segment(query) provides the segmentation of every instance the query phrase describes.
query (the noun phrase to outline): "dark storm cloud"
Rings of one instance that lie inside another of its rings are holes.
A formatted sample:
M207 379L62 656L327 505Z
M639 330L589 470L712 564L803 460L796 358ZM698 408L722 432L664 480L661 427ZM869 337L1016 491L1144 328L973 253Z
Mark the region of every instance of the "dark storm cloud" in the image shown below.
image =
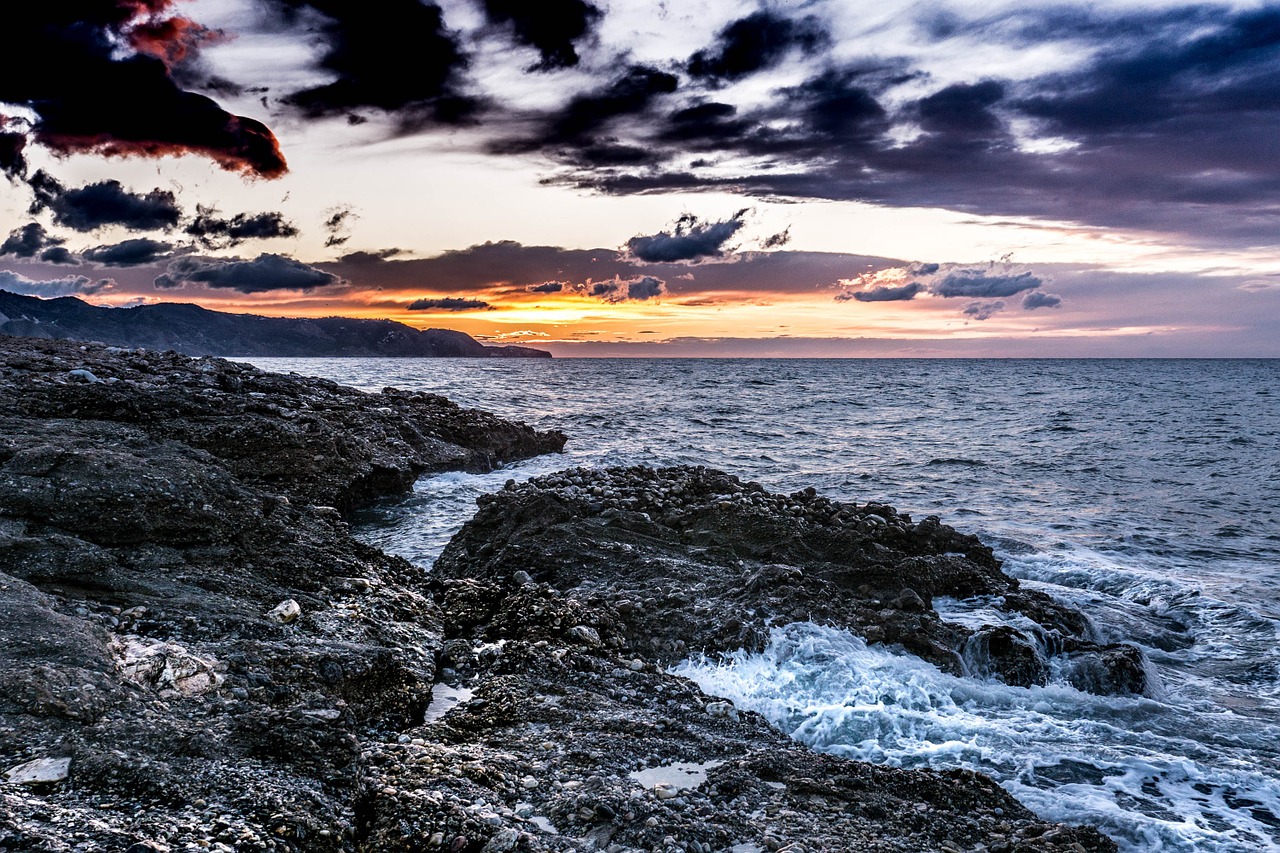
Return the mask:
M63 246L54 246L45 249L39 254L39 258L42 262L58 265L77 265L80 263L79 259Z
M20 178L26 174L27 162L25 157L26 135L22 133L0 130L0 173L11 179ZM5 125L0 116L0 129Z
M1062 302L1062 298L1058 295L1036 291L1025 294L1022 300L1021 305L1024 310L1034 310L1040 308L1056 308L1060 306Z
M229 219L221 218L213 208L199 207L197 217L183 229L184 233L194 238L206 248L234 247L250 239L264 239L293 237L299 234L298 229L278 212L267 212L256 214L237 214Z
M29 181L36 198L29 211L34 214L49 209L56 223L85 233L109 225L117 225L136 230L168 229L177 225L181 215L174 193L157 188L147 193L134 193L127 190L116 180L107 180L68 190L41 169Z
M406 127L416 127L427 121L454 123L469 119L479 106L476 101L462 93L459 74L468 64L457 36L446 28L441 7L416 0L384 0L372 4L363 0L262 0L289 24L300 24L308 13L318 13L321 19L314 34L321 46L320 68L337 78L328 83L295 91L284 100L311 116L341 115L368 108L394 113Z
M543 139L536 148L565 167L552 181L616 194L717 189L769 196L853 200L899 206L934 206L980 214L1038 217L1100 226L1174 233L1200 242L1252 246L1274 245L1280 226L1280 162L1273 142L1280 137L1280 7L1242 10L1203 4L1156 10L1022 7L978 20L935 14L920 30L923 39L975 39L1019 53L1048 46L1082 58L1070 69L1021 80L978 77L949 84L904 103L894 86L909 80L926 87L930 77L903 58L825 63L803 83L774 90L763 102L731 104L709 99L718 85L716 77L692 77L679 87L687 101L671 112L609 127L612 149L645 152L634 163L598 161L589 148L600 143L592 134ZM722 56L715 48L701 52L700 69Z
M169 256L173 248L172 244L144 238L126 240L114 245L98 246L84 251L80 254L84 260L104 266L120 267L137 266L158 262Z
M12 231L0 247L0 255L12 255L18 258L32 258L45 249L61 245L66 240L49 235L40 223L33 222Z
M744 217L748 211L744 210L725 220L712 222L703 221L690 213L680 217L671 231L663 231L653 235L642 235L631 238L627 243L628 252L640 261L651 263L667 263L681 261L696 261L724 256L726 245L745 224Z
M862 291L844 292L837 296L837 300L844 301L851 299L862 302L905 301L913 299L921 293L926 292L925 285L915 282L900 286L878 286Z
M66 2L24 3L6 16L5 49L0 52L0 103L17 104L35 113L32 136L36 142L58 153L90 152L108 155L164 156L191 153L208 157L227 169L265 177L277 177L287 169L272 132L255 120L229 113L208 97L184 90L174 79L166 62L171 50L186 50L168 39L189 39L193 31L184 18L170 18L179 24L165 28L166 0L70 0ZM132 39L133 31L146 27L146 38Z
M511 24L517 42L536 48L542 56L536 70L549 70L576 66L580 62L574 44L587 35L603 14L599 8L584 0L548 0L535 4L520 0L482 0L487 19L496 24Z
M292 290L308 292L317 288L346 284L345 280L338 276L315 268L291 258L265 252L252 261L236 259L220 260L183 257L169 262L165 273L156 278L154 284L157 289L181 288L188 284L198 284L217 289L228 289L248 294L284 290Z
M527 292L546 294L563 292L567 285L563 282L555 281L551 281L540 284L526 286Z
M680 83L675 75L644 65L632 65L605 85L570 98L565 106L547 118L540 129L531 136L494 142L489 148L495 153L518 153L550 148L559 149L564 158L593 167L648 163L652 159L642 146L624 145L598 141L595 135L620 118L644 113L663 97L676 91Z
M963 309L962 313L967 316L979 321L983 321L988 319L1005 308L1005 302L1001 301L987 301L983 302L973 302L969 304Z
M996 133L1001 129L1001 121L992 111L992 107L999 103L1005 95L1005 85L995 81L986 81L976 84L954 84L918 101L917 105L922 127L928 132L963 135Z
M406 309L413 311L451 311L455 312L481 310L497 310L491 304L477 299L452 297L444 298L421 298L410 303Z
M83 276L69 276L64 278L47 280L35 280L8 270L0 270L0 289L18 294L48 298L72 295L93 295L115 283L110 279L93 280Z
M688 73L693 77L729 81L736 80L776 65L791 51L811 52L830 44L830 37L821 22L811 16L793 19L768 10L762 10L728 24L718 33L716 42L711 48L695 53L687 63Z

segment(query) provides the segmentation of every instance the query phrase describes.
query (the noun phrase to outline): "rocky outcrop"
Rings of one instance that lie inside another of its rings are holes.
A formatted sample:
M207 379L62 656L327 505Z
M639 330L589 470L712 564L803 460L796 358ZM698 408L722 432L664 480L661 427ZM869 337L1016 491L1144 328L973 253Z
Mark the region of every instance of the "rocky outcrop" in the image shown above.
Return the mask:
M504 462L563 449L564 434L542 433L477 410L461 408L442 396L388 389L374 396L324 380L266 373L254 367L211 358L193 359L177 354L0 336L0 410L11 435L49 435L80 432L91 450L99 433L110 439L140 432L151 442L173 442L209 454L235 478L294 500L346 509L407 490L422 473L447 470L488 471Z
M444 329L418 329L392 320L337 317L313 318L288 318L218 312L188 303L160 303L121 308L93 306L73 296L44 299L0 290L0 334L51 339L71 339L123 346L176 351L189 355L308 357L358 356L502 358L551 358L547 351L519 346L486 346L462 332Z
M818 755L667 670L688 652L758 646L768 618L825 620L907 648L958 672L980 634L940 621L929 605L936 594L992 593L1103 668L1124 649L1088 645L1081 615L1018 588L980 543L930 519L915 525L885 506L833 504L807 492L785 498L705 469L574 471L509 488L486 500L431 574L352 540L341 511L403 488L421 471L481 467L562 446L564 439L459 408L437 397L388 391L374 395L212 360L0 338L0 851L526 851L1111 851L1115 846L1093 829L1042 822L986 777L965 772L902 771ZM1036 640L1019 634L986 637L987 658L1014 661L1034 681L1034 655L1000 650Z
M65 768L65 780L33 778L0 784L0 850L182 849L190 842L240 849L352 849L368 731L395 731L420 721L429 700L442 633L438 607L421 590L421 570L352 540L340 510L407 488L423 471L489 468L501 462L562 448L564 438L459 407L439 397L390 391L375 395L210 359L0 337L0 774L24 766Z
M450 543L435 567L434 578L500 583L517 571L572 597L597 616L594 628L608 647L627 649L669 664L692 654L763 648L770 624L811 621L847 629L871 642L897 645L954 674L997 678L1016 686L1047 683L1051 662L1084 691L1141 694L1146 688L1142 657L1135 646L1094 643L1087 618L1043 593L1021 588L1017 580L1003 573L990 548L930 516L918 522L886 505L843 503L820 497L812 489L783 496L723 473L699 467L573 470L508 487L497 495L482 498L479 512ZM971 629L942 620L932 607L934 596L988 597L1016 623Z

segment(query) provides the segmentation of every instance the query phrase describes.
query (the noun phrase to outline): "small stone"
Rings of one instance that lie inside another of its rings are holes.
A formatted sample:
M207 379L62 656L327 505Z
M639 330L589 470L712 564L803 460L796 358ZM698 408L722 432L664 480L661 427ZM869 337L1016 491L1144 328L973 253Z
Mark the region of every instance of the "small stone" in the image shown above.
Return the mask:
M519 570L512 575L512 580L519 585L526 585L532 583L532 578L527 571Z
M481 853L504 853L513 849L519 840L519 834L516 830L508 828L497 832L482 849Z
M666 800L673 799L679 795L679 791L675 786L668 783L659 783L653 787L654 796L659 800Z
M527 790L531 790L536 789L539 785L539 780L532 776L524 776L520 781L521 787Z
M737 710L732 703L724 701L708 702L704 709L708 715L714 717L723 717L735 721L739 719Z
M69 771L72 759L68 758L38 759L21 764L12 768L5 773L6 781L16 784L32 785L56 783L66 780L69 776Z
M281 624L289 624L295 621L302 613L302 608L294 599L286 599L280 603L266 614L267 618L271 619Z

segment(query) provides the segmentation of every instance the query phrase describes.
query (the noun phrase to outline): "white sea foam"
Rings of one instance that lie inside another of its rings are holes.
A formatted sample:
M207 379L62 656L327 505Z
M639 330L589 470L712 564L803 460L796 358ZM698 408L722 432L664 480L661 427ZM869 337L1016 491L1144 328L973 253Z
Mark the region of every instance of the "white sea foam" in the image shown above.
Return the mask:
M894 766L943 768L964 767L987 772L1037 813L1054 820L1096 823L1130 851L1232 851L1280 850L1280 786L1252 757L1263 744L1276 744L1280 729L1245 725L1228 713L1215 718L1197 714L1197 725L1217 725L1218 732L1187 732L1186 709L1146 698L1092 696L1063 684L1026 688L951 676L915 657L867 644L843 631L805 622L774 629L768 647L760 654L737 653L723 660L691 659L675 669L708 692L758 712L797 739L823 751Z

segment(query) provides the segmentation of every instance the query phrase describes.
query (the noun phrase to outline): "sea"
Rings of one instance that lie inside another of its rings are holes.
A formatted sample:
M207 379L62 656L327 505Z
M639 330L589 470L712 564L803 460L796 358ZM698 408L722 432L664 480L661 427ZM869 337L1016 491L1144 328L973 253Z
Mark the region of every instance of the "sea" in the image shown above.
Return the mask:
M451 473L421 479L412 495L363 512L356 530L363 539L428 568L453 533L473 514L477 496L518 480L572 466L703 464L786 493L810 486L837 500L886 502L917 517L932 514L993 546L1008 573L1088 613L1098 640L1134 642L1145 654L1154 685L1147 696L1101 697L1077 691L1064 681L1026 689L976 677L953 677L902 651L867 644L846 632L808 622L777 626L765 651L686 660L674 669L712 693L759 712L783 731L818 750L899 767L985 771L1042 818L1097 825L1125 851L1280 851L1280 360L1131 360L253 359L260 368L322 376L371 391L387 386L428 391L571 436L565 451L481 475ZM935 603L946 618L976 627L1004 619L990 601L940 599Z

